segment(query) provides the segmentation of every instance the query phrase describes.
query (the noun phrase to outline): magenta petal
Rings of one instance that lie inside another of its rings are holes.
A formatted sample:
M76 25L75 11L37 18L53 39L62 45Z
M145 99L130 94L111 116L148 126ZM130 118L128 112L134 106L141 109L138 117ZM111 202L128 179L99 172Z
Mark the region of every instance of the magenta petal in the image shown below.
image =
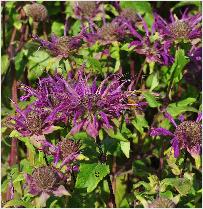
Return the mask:
M65 189L65 187L63 185L60 185L57 190L53 192L55 196L61 197L65 195L68 196L71 194Z
M174 157L177 158L179 156L180 152L178 140L176 137L174 137L171 142L172 144L172 146L174 150Z
M166 112L165 115L166 118L176 127L177 127L177 125L173 118L170 114Z
M83 120L82 122L81 122L78 124L77 124L71 129L70 134L74 135L75 134L79 132L83 126L84 124Z
M202 113L199 113L197 118L196 121L196 122L200 122L202 119Z
M166 136L173 136L175 135L171 132L163 128L152 128L150 131L150 136L161 136L159 135Z
M88 121L88 123L86 125L86 130L89 135L94 138L96 138L97 137L99 132L98 129L98 123L94 117L93 122Z

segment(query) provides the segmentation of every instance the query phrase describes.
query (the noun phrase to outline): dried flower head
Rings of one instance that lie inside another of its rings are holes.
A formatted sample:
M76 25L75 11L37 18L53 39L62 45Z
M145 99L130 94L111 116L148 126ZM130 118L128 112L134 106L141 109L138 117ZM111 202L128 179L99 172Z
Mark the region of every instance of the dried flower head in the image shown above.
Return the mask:
M75 2L75 13L78 18L85 20L89 20L95 17L99 11L99 6L98 2L94 1L78 1L80 2Z
M47 19L48 15L48 13L46 7L44 5L36 3L32 3L34 4L29 4L24 7L25 9L26 15L32 17L34 21L38 22L43 21L45 21Z
M149 204L149 208L175 208L175 206L176 206L174 202L167 198L163 197L159 197L157 198Z
M129 22L133 24L134 24L141 19L139 17L134 10L130 8L125 8L127 9L123 9L120 14L119 17L124 19L124 20Z
M43 47L49 51L52 55L66 58L68 57L77 51L80 47L82 43L82 36L80 35L72 37L65 36L61 37L58 37L52 34L51 39L50 41L46 41L42 39L40 39L37 35L33 35L34 40L38 41L42 46Z
M97 35L97 39L99 42L100 43L104 45L109 44L113 43L112 42L121 40L125 36L126 32L122 26L117 22L115 21L116 22L112 21L114 22L104 24L100 29L98 29Z
M55 193L58 189L61 184L64 183L64 177L62 173L56 169L50 166L41 166L43 167L36 168L32 173L32 175L28 175L26 176L27 184L29 187L29 192L34 195L40 195L41 193L45 193L50 195Z
M172 132L171 132L163 128L153 128L151 131L150 135L153 136L161 135L165 136L169 136L173 137L172 141L171 141L173 149L174 149L174 156L177 157L179 156L180 150L185 149L193 156L199 155L201 150L202 132L202 127L200 122L202 117L200 113L195 121L184 121L183 115L179 117L179 118L181 122L178 126L175 121L169 113L166 113L165 116L175 127L176 128L173 134Z

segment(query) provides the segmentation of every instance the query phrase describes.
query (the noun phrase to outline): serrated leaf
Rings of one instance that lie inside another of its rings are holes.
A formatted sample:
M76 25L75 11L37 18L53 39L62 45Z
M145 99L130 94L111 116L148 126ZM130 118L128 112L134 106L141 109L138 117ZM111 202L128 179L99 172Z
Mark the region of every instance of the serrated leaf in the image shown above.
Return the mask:
M121 147L121 149L127 158L129 158L130 150L130 142L125 142L121 141L120 143Z
M150 93L148 92L144 92L143 94L145 97L150 107L158 107L162 104L161 103L156 101L155 97Z
M77 177L76 184L76 188L87 188L87 191L88 193L93 191L97 186L100 181L110 172L109 167L108 165L102 164L92 163L94 164L80 164L80 171Z

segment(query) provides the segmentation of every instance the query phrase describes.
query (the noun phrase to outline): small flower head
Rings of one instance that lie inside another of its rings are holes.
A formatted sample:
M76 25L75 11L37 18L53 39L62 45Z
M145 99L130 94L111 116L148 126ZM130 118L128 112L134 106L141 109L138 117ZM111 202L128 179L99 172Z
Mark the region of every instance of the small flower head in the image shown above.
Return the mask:
M191 41L191 40L196 38L201 37L201 14L197 14L193 16L191 16L187 13L187 9L183 14L180 20L173 14L171 14L171 22L167 22L158 15L155 15L155 25L161 35L165 38L167 38L167 41L173 42L174 41L188 40Z
M149 204L149 208L175 208L175 206L176 206L174 202L167 198L163 197L159 197L157 198Z
M173 62L173 58L170 54L169 49L170 45L166 42L162 42L160 39L160 37L157 37L157 33L155 33L153 25L151 32L149 30L146 23L141 16L143 27L145 31L145 36L142 37L139 33L136 32L130 24L128 24L129 27L136 39L135 41L131 42L130 47L133 46L134 46L134 51L139 54L144 55L145 55L147 61L150 62L157 62L161 64L168 65Z
M80 47L82 43L82 38L80 35L72 37L67 36L59 37L58 37L54 35L51 36L51 40L50 41L46 41L41 39L36 35L33 35L34 40L38 42L53 55L56 56L58 56L66 58L68 57L77 51Z
M43 166L38 168L37 168L33 171L32 175L27 175L27 184L29 187L29 192L34 195L39 195L42 193L46 193L50 195L54 193L62 183L63 181L63 174L54 168L50 166Z
M48 15L48 13L46 7L44 5L36 3L32 3L34 4L29 4L24 7L25 9L26 15L32 17L34 21L38 22L43 21L45 21L47 19Z
M166 113L165 116L175 127L175 129L174 133L170 131L163 128L155 128L151 129L150 135L153 136L163 135L164 136L169 136L173 137L171 141L173 149L174 149L174 157L178 157L180 153L180 150L185 149L193 156L199 155L201 150L202 132L202 127L200 122L201 120L201 114L199 114L196 120L197 121L193 121L187 120L189 121L184 121L184 117L180 115L179 119L181 122L178 126L177 124L173 118L169 113Z

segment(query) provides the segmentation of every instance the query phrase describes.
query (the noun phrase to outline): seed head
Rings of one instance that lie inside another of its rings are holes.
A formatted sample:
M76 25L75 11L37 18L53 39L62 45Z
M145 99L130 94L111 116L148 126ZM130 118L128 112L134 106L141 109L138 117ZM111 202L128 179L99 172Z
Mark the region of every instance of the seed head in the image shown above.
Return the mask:
M30 4L25 6L25 11L27 15L28 16L32 17L34 21L38 22L43 21L45 21L47 18L48 17L48 13L46 7L44 5L36 3L32 4Z
M42 192L46 192L48 193L52 191L58 187L60 183L61 179L57 170L56 171L53 167L47 166L43 166L38 168L33 171L32 176L34 183L38 188L38 190Z
M178 20L174 22L169 25L169 30L171 34L174 37L172 38L179 39L184 39L188 38L189 34L191 31L192 30L190 26L186 21L182 20Z
M80 144L68 139L63 139L60 143L59 141L59 145L61 153L62 158L64 159L74 153L75 153L75 154L79 152Z
M178 125L178 126L175 131L175 134L179 141L181 147L185 145L190 149L195 146L201 144L202 136L202 128L200 123L193 121L185 121Z
M172 201L168 199L163 197L158 197L160 198L156 198L149 206L151 208L175 208L175 203Z
M26 119L25 123L27 127L33 134L36 133L40 132L41 131L43 127L43 123L42 119L38 113L34 111L30 111L32 112L29 112L26 118Z
M77 2L79 9L81 13L81 16L87 19L93 17L95 12L97 9L97 5L95 1L79 1L81 2Z
M130 8L125 8L127 9L123 9L120 15L122 17L123 17L129 21L133 23L137 22L138 21L138 17L134 10Z

